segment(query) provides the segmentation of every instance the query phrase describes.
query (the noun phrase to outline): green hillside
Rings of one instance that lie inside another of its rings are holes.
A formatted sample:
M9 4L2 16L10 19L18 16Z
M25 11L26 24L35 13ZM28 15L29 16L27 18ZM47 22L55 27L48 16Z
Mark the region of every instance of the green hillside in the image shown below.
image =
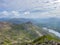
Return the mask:
M0 45L34 45L40 43L44 43L45 41L45 37L48 41L52 40L58 42L60 42L60 40L56 39L58 38L56 37L52 34L46 31L45 31L40 27L39 27L36 25L30 22L19 24L14 24L7 22L0 22ZM48 35L47 36L47 34L48 34Z
M59 41L60 43L60 39L59 39L48 34L49 35L45 35L34 40L32 43L33 45L37 44L35 45L40 44L40 45L43 44L48 45L52 45L54 41L54 45L55 44L57 43L57 45ZM50 44L50 42L51 42L51 43Z

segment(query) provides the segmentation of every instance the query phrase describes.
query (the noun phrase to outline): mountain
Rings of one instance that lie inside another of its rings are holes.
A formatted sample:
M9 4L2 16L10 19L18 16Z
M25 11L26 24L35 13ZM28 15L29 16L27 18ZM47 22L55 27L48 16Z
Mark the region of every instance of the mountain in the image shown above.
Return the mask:
M43 28L36 25L30 21L27 22L19 24L15 24L14 22L14 24L10 22L0 22L0 45L26 45L27 42L27 44L32 43L33 45L34 40L38 38L39 37L41 37L48 34L51 35L52 38L53 36L55 41L56 39L55 38L59 38L57 37L53 34L46 31L42 29ZM45 37L44 36L44 38L45 38ZM43 39L43 38L42 37L42 39ZM51 38L51 40L52 40L52 39ZM37 42L38 42L38 41L37 40Z
M18 24L25 23L29 21L33 21L33 19L21 18L0 18L0 22L9 22L14 24Z
M44 39L47 38L48 41L49 41L48 44L51 41L59 43L60 42L60 38L59 38L55 35L53 33L51 33L43 29L43 27L47 27L48 28L48 26L52 26L49 28L54 29L54 26L57 26L55 25L55 21L57 21L57 19L56 18L50 18L50 19L39 19L38 21L37 19L24 19L24 18L13 18L13 19L9 19L8 17L7 19L0 19L0 45L29 45L29 44L31 45L34 45L40 43L41 44L44 43L45 40L43 40ZM58 24L59 24L59 20L58 20ZM37 42L34 41L38 40ZM41 42L43 40L43 42ZM46 45L48 45L47 43ZM49 45L51 45L50 43ZM52 37L50 38L50 37ZM43 23L42 22L43 22ZM52 27L53 26L53 27ZM41 38L41 39L40 39ZM39 39L39 40L38 39ZM31 43L31 44L30 44Z
M0 18L0 22L9 22L15 24L20 24L25 23L30 21L36 25L40 26L41 27L46 27L50 29L52 29L56 31L60 32L60 18L51 17L53 18L49 18L39 19L41 18L34 19L22 18Z
M0 22L0 44L3 45L1 44L5 45L9 44L10 45L11 44L21 42L19 43L31 41L38 37L42 36L47 32L43 33L42 29L33 24L34 23L28 22L20 24L15 24L7 22ZM40 32L39 33L39 31L40 31Z
M50 29L52 29L56 31L60 32L60 18L46 18L48 19L43 19L35 21L38 22L36 24L42 27L46 27Z
M52 36L48 34L49 35L45 35L34 40L31 44L36 45L60 45L60 40L56 38L55 38ZM58 41L59 41L59 42L58 43Z

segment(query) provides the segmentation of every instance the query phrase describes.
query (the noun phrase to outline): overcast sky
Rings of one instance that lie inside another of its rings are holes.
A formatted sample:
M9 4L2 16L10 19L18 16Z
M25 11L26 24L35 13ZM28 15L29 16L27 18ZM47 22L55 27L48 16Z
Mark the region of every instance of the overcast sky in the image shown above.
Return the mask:
M0 18L43 18L56 17L60 18L60 0L0 0Z

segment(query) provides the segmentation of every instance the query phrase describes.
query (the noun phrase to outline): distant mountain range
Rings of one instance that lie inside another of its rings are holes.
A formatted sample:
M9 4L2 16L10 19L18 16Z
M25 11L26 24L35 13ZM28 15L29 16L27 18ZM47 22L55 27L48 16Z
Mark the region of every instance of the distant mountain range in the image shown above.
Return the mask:
M39 19L34 19L22 18L0 18L0 21L3 22L10 22L14 24L15 23L16 24L20 24L25 23L29 21L33 22L32 23L37 25L41 27L45 27L56 30L56 31L60 32L60 27L59 29L60 25L60 18L55 18L53 17L51 18L40 19L38 18Z

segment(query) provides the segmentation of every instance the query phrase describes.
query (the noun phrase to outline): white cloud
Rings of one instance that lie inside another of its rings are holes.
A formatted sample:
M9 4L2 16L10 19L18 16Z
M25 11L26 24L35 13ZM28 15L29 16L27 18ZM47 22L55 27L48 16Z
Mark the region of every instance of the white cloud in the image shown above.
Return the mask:
M0 12L0 18L8 18L6 17L11 18L47 18L54 17L58 17L59 19L60 15L60 11L58 11L59 9L56 10L47 12L42 13L38 12L36 13L32 13L29 11L28 11L21 13L18 11L9 11L11 12L6 11Z
M2 11L1 13L0 11L0 18L14 18L15 16L15 18L20 16L20 13L17 11L9 11L11 12L6 11Z
M1 4L0 5L4 4L6 4L2 6L9 10L24 10L33 8L37 7L42 8L46 8L47 5L50 5L50 9L52 5L51 2L56 2L58 1L48 0L2 0L5 2ZM48 7L47 6L47 8L48 8Z
M25 15L29 15L30 13L30 11L28 11L24 12Z
M10 14L6 11L2 11L4 12L0 12L0 18L3 18L8 16Z
M60 0L2 0L3 2L0 2L0 8L4 9L4 10L8 10L8 11L2 11L2 12L0 12L0 17L12 17L12 18L15 17L15 18L17 17L18 19L19 17L22 18L23 16L24 18L47 18L47 17L60 17L59 13L60 14ZM38 12L36 13L35 12L33 13L33 12L31 13L31 11L41 10L39 13ZM19 11L22 11L23 13L22 15ZM0 0L1 1L1 0ZM24 11L24 12L23 11ZM34 13L35 13L35 14ZM57 15L57 16L56 16Z
M2 14L6 16L9 14L7 11L3 11Z
M19 16L21 14L17 11L12 11L11 13L15 16Z

